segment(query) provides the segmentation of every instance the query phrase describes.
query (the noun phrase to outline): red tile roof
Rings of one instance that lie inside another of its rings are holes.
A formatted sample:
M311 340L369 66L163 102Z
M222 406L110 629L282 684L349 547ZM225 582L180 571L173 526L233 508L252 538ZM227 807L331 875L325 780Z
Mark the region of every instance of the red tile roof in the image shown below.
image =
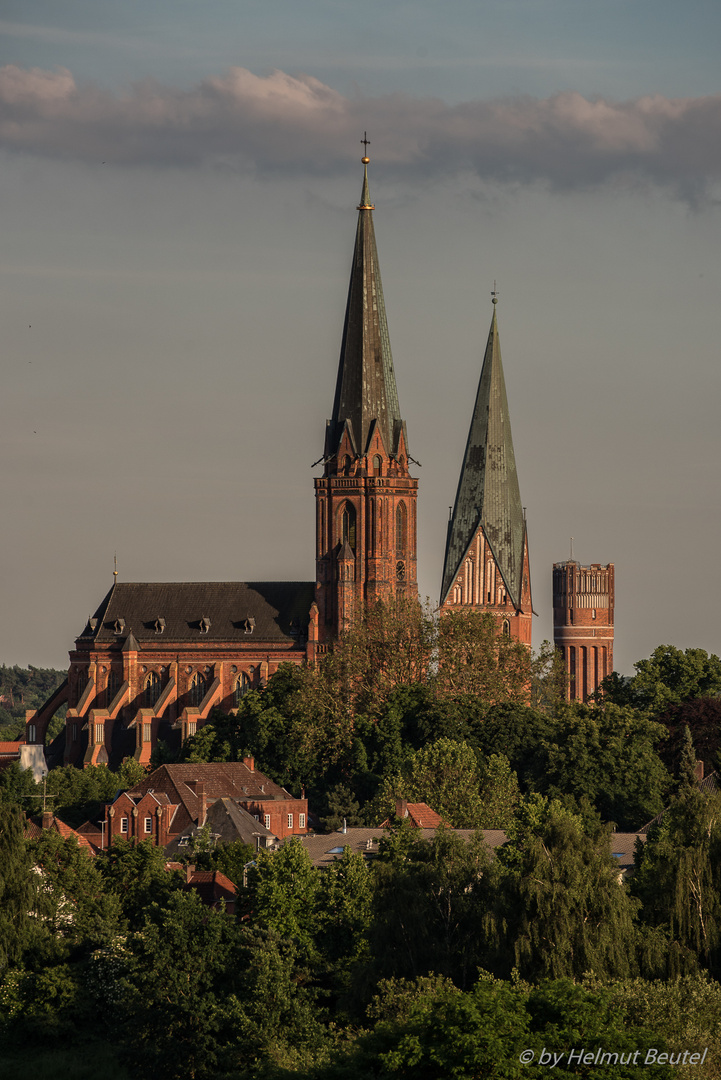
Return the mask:
M59 819L53 816L45 828L57 833L65 840L73 838L77 841L79 847L90 856L94 856L98 853L96 847L83 835L70 827ZM40 838L44 830L41 817L28 820L26 827L26 836L30 839L35 840Z

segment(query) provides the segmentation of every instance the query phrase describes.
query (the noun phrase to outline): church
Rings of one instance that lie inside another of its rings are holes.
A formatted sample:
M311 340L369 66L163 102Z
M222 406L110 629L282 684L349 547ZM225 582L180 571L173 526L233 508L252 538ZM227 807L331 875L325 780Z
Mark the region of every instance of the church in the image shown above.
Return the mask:
M347 629L362 606L400 596L417 597L417 481L413 476L407 428L400 410L382 288L368 179L368 157L362 158L364 171L335 393L315 485L316 513L315 581L302 582L121 583L116 580L76 639L66 680L39 710L26 714L26 743L44 745L48 723L61 705L67 704L66 728L52 748L50 764L115 765L129 755L146 765L159 740L177 743L198 731L214 707L231 712L249 690L262 687L282 663L311 663ZM501 631L530 646L532 609L527 531L516 471L498 334L495 290L492 321L447 539L439 610L464 608L495 613Z

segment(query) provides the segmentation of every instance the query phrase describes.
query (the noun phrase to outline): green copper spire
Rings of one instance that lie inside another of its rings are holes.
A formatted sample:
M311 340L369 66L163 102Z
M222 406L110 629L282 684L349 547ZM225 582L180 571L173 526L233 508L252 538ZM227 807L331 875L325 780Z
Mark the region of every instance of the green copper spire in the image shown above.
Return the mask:
M510 600L516 607L520 607L525 527L516 469L495 308L497 297L494 290L494 310L453 513L449 525L440 603L445 600L478 529L482 527L503 577Z
M342 341L332 418L329 422L325 454L327 458L336 452L345 422L349 423L357 453L363 456L367 447L369 433L373 420L377 421L387 453L394 454L402 424L399 406L376 245L367 173L368 158L363 158L364 175Z

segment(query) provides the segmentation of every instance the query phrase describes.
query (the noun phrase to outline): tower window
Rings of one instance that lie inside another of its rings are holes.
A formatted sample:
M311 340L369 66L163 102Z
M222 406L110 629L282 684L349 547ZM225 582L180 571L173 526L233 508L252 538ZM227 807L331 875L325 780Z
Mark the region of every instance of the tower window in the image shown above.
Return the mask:
M502 629L503 635L510 638L510 622L507 618L503 620Z
M405 552L407 536L407 513L405 505L402 501L396 508L396 554L401 555Z
M356 549L356 515L354 507L350 503L346 503L342 513L341 520L342 541L350 546L351 550L355 553Z
M379 476L381 474L382 464L382 460L379 455L375 455L373 459L373 472L375 476Z

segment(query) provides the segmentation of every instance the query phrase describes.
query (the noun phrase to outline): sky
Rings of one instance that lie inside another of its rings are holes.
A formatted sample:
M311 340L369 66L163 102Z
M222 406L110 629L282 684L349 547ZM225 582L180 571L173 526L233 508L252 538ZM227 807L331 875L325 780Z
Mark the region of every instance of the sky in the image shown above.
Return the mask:
M534 604L534 646L552 637L551 564L569 558L616 565L615 668L626 675L660 643L721 653L721 581L716 567L721 527L720 331L721 171L721 5L715 0L410 0L62 0L6 0L0 11L0 324L3 336L0 416L0 663L64 667L75 638L112 583L115 554L120 581L314 579L314 477L333 398L362 173L360 140L367 130L376 235L401 407L419 479L419 582L422 595L438 600L448 509L453 502L497 286L499 328L522 501L527 508Z

